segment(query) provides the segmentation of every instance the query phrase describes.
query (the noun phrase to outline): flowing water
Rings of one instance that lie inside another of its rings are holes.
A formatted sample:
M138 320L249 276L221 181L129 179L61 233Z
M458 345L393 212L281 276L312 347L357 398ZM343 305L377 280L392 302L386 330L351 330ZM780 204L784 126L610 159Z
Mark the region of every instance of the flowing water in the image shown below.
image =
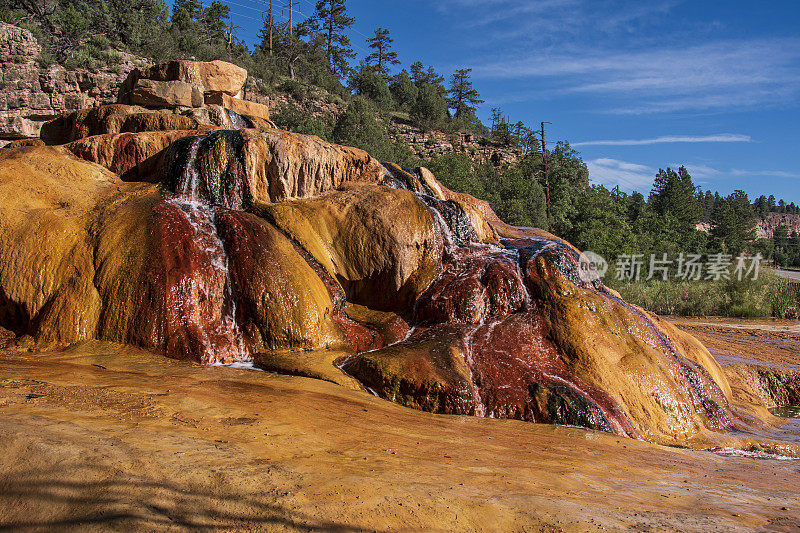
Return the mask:
M206 320L201 316L195 331L204 350L204 358L209 362L245 362L251 360L251 355L236 321L236 301L232 291L226 251L217 231L216 222L218 207L206 204L201 189L202 184L197 167L197 157L201 138L195 138L192 143L177 188L177 194L167 201L177 207L191 226L194 235L192 240L202 252L213 270L212 276L188 276L185 281L193 285L187 292L191 294L199 294L200 305L216 302L218 308L213 310L214 316L218 315L218 320ZM197 302L190 298L184 299L179 303L189 308L197 307ZM202 310L194 309L184 309L184 316L190 317L202 314Z

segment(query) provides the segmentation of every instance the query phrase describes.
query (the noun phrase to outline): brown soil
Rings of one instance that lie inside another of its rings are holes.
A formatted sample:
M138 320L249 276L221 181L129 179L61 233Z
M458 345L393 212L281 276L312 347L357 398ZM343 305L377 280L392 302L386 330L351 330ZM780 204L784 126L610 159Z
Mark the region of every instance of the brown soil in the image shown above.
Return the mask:
M798 531L800 469L798 462L721 456L714 453L656 446L592 431L511 421L434 415L405 408L323 381L222 367L203 367L116 345L87 343L57 354L0 354L0 438L4 452L0 458L0 530L80 529L99 530L178 530L212 527L234 530L486 530L545 531L610 529L704 531L761 530Z

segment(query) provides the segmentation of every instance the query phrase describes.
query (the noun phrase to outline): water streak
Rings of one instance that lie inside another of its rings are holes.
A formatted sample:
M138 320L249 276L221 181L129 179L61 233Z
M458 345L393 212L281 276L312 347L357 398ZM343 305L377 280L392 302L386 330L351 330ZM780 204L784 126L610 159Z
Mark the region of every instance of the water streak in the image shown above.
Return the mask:
M211 267L223 278L223 294L221 295L220 324L215 327L216 331L208 331L203 327L199 328L206 359L213 362L227 359L228 346L219 346L211 337L219 337L226 340L226 344L235 349L234 359L239 362L249 362L252 358L236 320L236 302L229 273L228 257L216 226L217 207L204 203L200 188L201 181L197 167L197 159L201 138L197 138L192 142L177 189L178 194L167 200L182 212L193 230L193 240L210 258ZM214 301L213 294L207 293L215 291L213 280L189 278L183 281L196 285L197 292ZM205 327L212 327L206 322Z

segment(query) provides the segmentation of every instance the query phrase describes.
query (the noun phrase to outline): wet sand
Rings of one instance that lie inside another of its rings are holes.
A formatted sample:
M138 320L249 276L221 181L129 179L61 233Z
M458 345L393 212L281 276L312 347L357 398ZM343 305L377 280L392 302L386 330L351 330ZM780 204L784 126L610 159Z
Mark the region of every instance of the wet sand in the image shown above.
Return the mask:
M511 421L433 415L408 409L323 381L220 367L205 367L173 361L127 347L94 343L51 354L0 353L0 530L186 530L211 526L231 530L437 531L470 530L542 531L620 529L639 531L800 531L800 462L723 456L705 451L662 447L592 431Z
M700 340L721 364L749 363L800 369L800 323L796 320L711 318L694 319L672 317L671 321Z

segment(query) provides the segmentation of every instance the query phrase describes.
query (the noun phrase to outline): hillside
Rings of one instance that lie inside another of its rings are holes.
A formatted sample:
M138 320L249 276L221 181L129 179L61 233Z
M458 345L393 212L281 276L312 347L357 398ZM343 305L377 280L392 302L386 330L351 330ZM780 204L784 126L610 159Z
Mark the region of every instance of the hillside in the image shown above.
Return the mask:
M65 112L117 102L118 94L127 74L132 68L150 63L149 60L116 50L109 52L120 60L93 71L86 68L66 68L60 64L43 65L39 59L42 47L30 31L13 25L0 22L0 66L3 70L0 85L0 147L14 140L38 137L42 124ZM249 77L242 96L246 99L269 106L274 112L276 125L289 130L310 118L325 124L333 124L345 111L347 103L341 96L332 94L324 89L279 77L269 85L259 78ZM394 139L406 145L415 158L428 159L448 153L459 153L469 157L477 164L490 163L496 166L505 167L517 163L522 157L521 150L466 133L447 133L433 130L426 131L411 124L400 114L386 114L379 117Z
M778 227L782 225L787 228L789 236L796 232L800 234L800 215L796 214L780 213L769 213L764 217L760 217L756 229L756 237L759 239L765 238L772 239L775 231Z
M147 62L130 54L119 53L122 62L94 72L85 68L69 69L57 64L45 65L38 61L43 48L29 30L0 22L0 139L0 147L13 140L38 137L42 124L65 112L115 102L119 88L128 73L134 66L142 65Z

